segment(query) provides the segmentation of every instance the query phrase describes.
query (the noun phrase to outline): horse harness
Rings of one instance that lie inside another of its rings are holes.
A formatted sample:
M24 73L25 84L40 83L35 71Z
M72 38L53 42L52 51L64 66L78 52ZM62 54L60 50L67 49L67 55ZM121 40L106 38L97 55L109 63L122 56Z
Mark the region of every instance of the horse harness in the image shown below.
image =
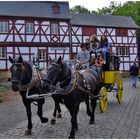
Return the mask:
M73 72L73 77L75 77L70 83L66 89L60 89L58 84L57 86L58 90L54 91L58 94L65 95L71 94L74 90L78 89L84 93L89 95L90 97L94 99L99 97L99 95L93 95L91 92L91 90L87 77L82 73L86 70L79 71L75 70L74 74ZM84 80L83 79L84 85L84 87L83 87L78 83L79 79L79 75L83 76ZM97 81L96 77L92 74L89 75L92 77L97 83Z
M29 99L41 99L47 97L49 97L53 95L59 95L57 94L63 95L67 95L71 94L74 90L78 89L84 93L89 95L92 99L98 98L100 96L98 95L93 95L91 92L91 90L87 77L82 73L86 70L78 71L77 72L76 68L72 75L73 78L74 76L74 79L70 81L69 85L65 86L67 87L61 88L60 89L60 85L64 83L64 82L70 78L70 76L67 76L62 82L57 84L54 92L51 92L49 93L44 90L45 94L40 94L28 95L29 89L30 89L32 88L30 87L35 85L35 81L34 84L30 84L28 88L26 93L26 97ZM84 81L83 79L84 85L84 87L83 87L78 83L80 74L82 77L83 75ZM63 71L62 70L58 64L54 63L51 64L59 68L59 71ZM40 78L39 77L39 81L41 80L43 83L42 78L39 71L37 71L38 74ZM92 74L91 75L96 82L97 82L97 81L96 77ZM54 83L48 79L46 80L52 84ZM28 86L27 84L26 87Z

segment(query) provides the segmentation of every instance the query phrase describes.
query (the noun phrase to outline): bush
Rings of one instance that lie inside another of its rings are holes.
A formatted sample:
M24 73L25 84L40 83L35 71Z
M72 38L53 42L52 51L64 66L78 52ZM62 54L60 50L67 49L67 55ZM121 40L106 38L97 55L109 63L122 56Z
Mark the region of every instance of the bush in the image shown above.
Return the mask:
M3 92L7 91L6 90L6 88L2 86L0 86L0 93Z
M0 102L4 102L2 101L4 100L2 96L0 94Z

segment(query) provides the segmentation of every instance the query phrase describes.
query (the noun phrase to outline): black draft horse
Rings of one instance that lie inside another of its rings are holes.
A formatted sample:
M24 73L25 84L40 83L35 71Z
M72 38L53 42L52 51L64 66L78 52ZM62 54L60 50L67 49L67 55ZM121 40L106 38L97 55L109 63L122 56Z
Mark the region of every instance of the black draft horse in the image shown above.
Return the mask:
M48 122L48 118L44 117L43 116L42 108L45 101L45 99L35 99L37 100L31 99L27 99L26 96L26 91L28 90L22 90L22 87L28 85L31 81L33 75L33 71L32 67L28 62L24 61L23 60L21 56L20 56L16 59L12 59L10 56L9 59L12 64L11 69L10 67L11 72L11 76L12 88L14 91L19 91L20 95L21 95L24 106L25 106L28 120L28 124L27 129L25 132L26 135L30 135L31 133L32 127L31 110L31 103L35 101L37 104L38 108L37 113L40 118L41 122L44 123ZM40 87L39 87L36 85L34 85L29 91L29 95L31 95L35 93L40 92Z
M96 102L98 98L98 92L100 87L99 84L100 81L98 75L96 71L90 69L86 69L88 70L79 71L77 75L76 81L77 81L75 85L77 85L75 89L74 87L74 90L71 90L71 93L64 95L59 94L59 95L55 95L56 100L57 98L57 96L61 97L63 100L65 105L69 110L71 117L71 123L72 125L69 138L75 138L75 130L78 130L77 120L77 116L79 108L80 103L85 100L87 107L87 113L90 117L90 124L94 124L94 114L96 106ZM70 74L70 70L68 66L65 62L62 62L61 55L57 60L52 63L50 68L49 68L47 76L44 82L44 87L47 92L54 92L56 87L59 82L60 86L60 87L64 88L68 86L70 83L70 78L69 80ZM92 96L91 101L91 105L90 105L92 109L89 109L89 94L86 93L87 89L86 89L84 81L85 79L84 77L86 77L86 80L88 82L88 86L90 86L90 96Z

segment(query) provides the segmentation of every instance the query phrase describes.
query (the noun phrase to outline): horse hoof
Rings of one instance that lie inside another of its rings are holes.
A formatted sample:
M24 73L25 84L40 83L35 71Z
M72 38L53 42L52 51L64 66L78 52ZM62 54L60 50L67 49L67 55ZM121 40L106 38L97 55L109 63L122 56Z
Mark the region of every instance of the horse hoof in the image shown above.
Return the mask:
M58 113L57 118L62 118L62 117L61 113Z
M89 124L94 124L94 121L92 120L90 120Z
M48 122L48 118L42 118L41 121L41 123L47 123Z
M71 139L75 139L75 136L70 136L67 138Z
M27 129L25 132L25 135L31 135L31 130Z
M53 125L57 122L56 121L55 119L51 119L50 123Z

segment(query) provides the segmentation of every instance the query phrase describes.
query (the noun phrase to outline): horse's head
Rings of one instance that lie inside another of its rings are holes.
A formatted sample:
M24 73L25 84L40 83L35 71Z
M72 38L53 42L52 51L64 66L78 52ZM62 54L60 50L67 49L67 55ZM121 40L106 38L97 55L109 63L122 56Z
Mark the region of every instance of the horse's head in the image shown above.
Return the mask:
M25 71L25 66L23 60L23 59L20 55L18 58L14 59L9 56L9 60L12 64L11 68L10 66L11 76L12 88L15 92L16 91L20 90L21 83L23 79Z
M69 71L67 66L65 62L62 62L62 60L61 55L58 59L58 60L52 62L50 67L49 67L47 76L44 82L44 86L47 92L51 92L55 90L55 87L58 82L63 83L59 85L61 86L65 86L63 85L67 83L66 82L68 81L64 82L69 75Z

